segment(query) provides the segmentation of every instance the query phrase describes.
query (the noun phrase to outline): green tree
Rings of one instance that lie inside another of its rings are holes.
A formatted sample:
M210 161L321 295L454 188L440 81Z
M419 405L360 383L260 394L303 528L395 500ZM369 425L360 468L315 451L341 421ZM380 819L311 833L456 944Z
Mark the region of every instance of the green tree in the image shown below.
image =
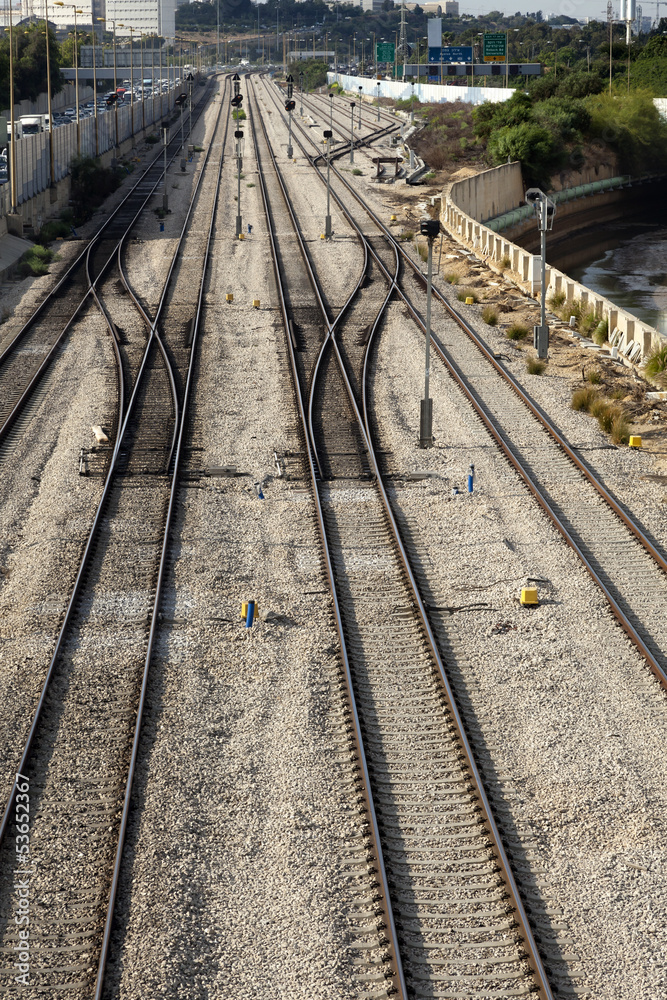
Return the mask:
M14 49L14 99L16 103L24 99L35 100L39 94L47 90L46 59L46 35L44 21L13 29ZM7 30L0 41L0 106L6 109L10 105L9 82L9 33ZM61 90L65 82L60 72L62 61L61 50L53 31L49 28L49 48L52 92L56 93Z
M562 146L554 136L551 130L535 122L525 122L514 126L506 126L492 133L487 146L489 155L495 164L517 160L521 162L524 179L528 185L538 184L547 187L550 176L561 166L564 159L564 152Z

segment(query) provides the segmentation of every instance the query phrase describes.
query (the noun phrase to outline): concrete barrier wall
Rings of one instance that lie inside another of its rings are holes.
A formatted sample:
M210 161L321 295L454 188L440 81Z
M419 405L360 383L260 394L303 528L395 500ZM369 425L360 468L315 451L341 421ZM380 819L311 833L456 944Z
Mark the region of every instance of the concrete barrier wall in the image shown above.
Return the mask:
M39 114L48 114L48 97L46 93L41 93L35 101L24 100L14 105L14 115L16 119L24 115ZM76 103L76 89L74 84L66 84L58 94L53 95L51 104L53 112L63 108L74 107ZM93 87L79 85L79 100L81 104L93 99L94 94ZM0 115L10 118L10 109L0 111ZM98 88L98 99L101 94Z
M111 110L79 122L61 126L53 130L54 177L50 178L50 149L48 132L24 137L16 142L17 207L21 207L68 175L71 162L77 155L97 157L113 150L150 127L174 107L175 93L173 89L161 96L152 97L119 107L117 111L118 136L116 141L116 112ZM5 217L11 211L11 189L8 181L0 189L0 216ZM27 211L27 218L33 221L33 212Z
M347 91L358 94L360 85L364 95L377 98L378 88L380 82L380 96L397 100L409 99L413 95L423 103L460 102L478 104L488 101L498 103L509 99L515 91L511 88L473 87L418 83L412 84L401 81L375 80L365 77L358 77L332 73L327 73L328 85L337 82Z
M500 215L517 207L523 201L524 191L520 162L515 162L497 167L459 181L456 185L457 205L468 215L480 221Z
M504 259L509 260L511 273L521 285L537 296L539 292L539 258L484 225L464 208L474 206L483 211L485 206L484 195L494 190L494 183L488 175L497 171L499 182L511 175L521 166L517 164L504 165L452 184L448 191L443 192L441 204L441 223L458 241L473 250L479 257L500 264ZM637 361L658 347L667 343L667 338L652 327L639 321L633 314L616 306L613 302L569 278L567 274L547 266L547 298L554 294L564 294L566 302L579 301L584 309L593 311L600 319L607 319L609 336L616 327L620 332L621 338L618 346L625 354L633 343L639 346ZM472 193L476 180L479 193ZM515 169L508 175L509 168Z

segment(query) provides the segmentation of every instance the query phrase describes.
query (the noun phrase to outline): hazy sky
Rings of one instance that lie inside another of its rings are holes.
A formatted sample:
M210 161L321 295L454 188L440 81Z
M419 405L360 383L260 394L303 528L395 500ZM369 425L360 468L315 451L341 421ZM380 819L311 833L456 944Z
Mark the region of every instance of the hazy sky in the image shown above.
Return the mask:
M461 13L469 13L475 15L487 13L493 10L499 10L506 14L514 14L517 10L524 14L541 9L545 19L548 14L558 15L563 14L573 18L582 19L588 17L606 21L606 0L529 0L529 5L525 6L527 0L500 0L496 3L491 0L475 3L468 0L459 0L459 9ZM644 3L643 8L643 13L654 18L656 9L655 4ZM618 0L613 0L614 9L618 12L620 4Z

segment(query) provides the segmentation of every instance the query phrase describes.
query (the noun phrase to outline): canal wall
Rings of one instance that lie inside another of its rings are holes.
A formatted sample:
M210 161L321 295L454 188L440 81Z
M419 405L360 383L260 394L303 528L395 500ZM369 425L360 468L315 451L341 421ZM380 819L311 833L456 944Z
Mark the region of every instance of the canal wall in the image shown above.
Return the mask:
M492 221L493 217L520 206L524 191L520 163L516 162L499 166L453 183L443 191L440 220L444 228L461 243L481 258L499 266L530 294L539 297L540 257L512 240L508 232L497 232L480 220ZM610 337L614 329L618 330L618 346L623 354L632 354L636 362L667 341L663 335L611 301L570 278L565 272L546 264L547 297L564 294L566 302L578 301L585 311L591 310L602 320L606 318ZM621 205L625 192L617 190L594 195L584 207L581 201L574 201L562 207L571 209L564 216L564 225L570 227L570 233L582 226L582 207L588 212L593 210L604 218L615 204ZM515 205L496 209L498 204L515 198ZM536 236L537 228L534 217L530 223ZM547 261L551 237L550 233L547 239Z

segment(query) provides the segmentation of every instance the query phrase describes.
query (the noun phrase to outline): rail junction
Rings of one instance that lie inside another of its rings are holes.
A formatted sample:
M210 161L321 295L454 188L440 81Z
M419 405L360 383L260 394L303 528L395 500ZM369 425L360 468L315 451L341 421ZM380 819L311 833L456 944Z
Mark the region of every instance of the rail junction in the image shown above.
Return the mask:
M289 131L281 91L265 76L243 78L245 101L244 197L258 184L252 238L230 242L227 230L238 213L230 79L212 83L205 154L160 286L140 294L128 258L134 230L163 182L161 153L0 355L3 394L0 464L25 434L77 324L93 318L113 357L100 424L109 440L86 454L84 472L98 483L94 509L64 572L68 599L42 623L42 682L20 696L26 715L4 723L3 819L0 829L0 996L13 989L13 917L19 905L14 873L17 804L27 782L30 788L31 900L30 988L26 995L102 998L138 988L123 981L132 947L132 863L138 849L146 774L137 793L134 776L150 757L156 731L141 733L158 697L149 693L164 664L169 624L178 625L179 562L195 544L183 527L187 497L213 489L222 468L233 490L238 467L204 459L219 413L196 399L207 372L206 341L234 310L228 275L262 265L264 282L270 272L271 328L277 342L275 379L285 396L283 448L273 450L276 488L298 490L304 513L292 523L293 545L312 522L316 567L306 571L328 589L324 628L335 638L329 668L336 794L351 816L337 866L346 901L331 899L342 929L337 971L346 997L551 998L593 995L581 973L562 911L542 883L537 842L523 837L499 778L500 767L471 692L452 619L461 608L440 605L438 575L429 565L432 540L416 528L397 486L406 478L391 442L385 390L380 388L382 340L396 310L413 337L425 337L425 285L422 267L395 237L344 162L351 152L370 176L379 162L376 144L397 132L395 116L336 97L306 97L290 131L298 167L284 156ZM638 683L647 683L638 658L667 689L665 538L646 528L490 348L468 314L462 315L435 282L432 342L438 374L436 405L458 407L538 522L557 534L637 654ZM313 217L323 217L328 168L320 136L325 127L339 140L330 168L335 237L330 243L313 236ZM237 647L255 640L224 616L212 619L221 635L235 630ZM234 332L238 352L256 337L251 312ZM241 370L259 398L260 372L250 355ZM238 417L222 379L216 386L216 406ZM235 504L263 502L261 481ZM251 559L239 574L249 588L258 569ZM233 996L236 986L222 975L216 996ZM222 952L215 965L233 964ZM179 157L180 135L169 155ZM290 619L273 615L284 630Z

